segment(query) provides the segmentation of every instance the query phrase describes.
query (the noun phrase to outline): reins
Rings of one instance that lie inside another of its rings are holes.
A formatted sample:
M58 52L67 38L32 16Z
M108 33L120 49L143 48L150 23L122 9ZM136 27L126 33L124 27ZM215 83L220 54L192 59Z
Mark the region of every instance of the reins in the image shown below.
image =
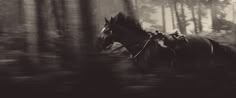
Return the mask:
M147 40L143 46L136 54L131 57L131 59L134 59L142 53L149 43L153 37L153 35L150 35ZM115 49L111 51L111 53L124 47L125 47L123 44L122 46L118 47ZM128 45L128 47L139 44L141 42L133 44ZM142 40L142 42L143 42L143 41ZM126 47L127 47L127 46L126 45Z
M137 52L133 57L132 55L132 59L134 59L138 56L139 56L140 53L145 49L152 38L154 36L149 36L148 40L147 40L141 50L138 51L140 52Z

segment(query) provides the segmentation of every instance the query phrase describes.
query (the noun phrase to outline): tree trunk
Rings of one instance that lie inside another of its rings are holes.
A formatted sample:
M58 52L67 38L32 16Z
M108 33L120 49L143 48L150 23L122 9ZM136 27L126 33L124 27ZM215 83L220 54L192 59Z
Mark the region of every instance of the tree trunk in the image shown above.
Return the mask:
M58 32L60 36L61 35L62 38L63 34L64 30L65 32L65 20L64 22L65 18L65 9L64 0L53 0L52 2L53 10L54 11L52 11L55 18L55 22L57 34Z
M197 26L197 22L195 16L195 10L193 5L190 5L192 17L194 25L194 29L195 33L198 33Z
M174 6L172 4L170 8L171 13L172 25L173 29L176 29L175 23L174 12Z
M123 0L124 5L125 9L126 10L128 15L132 17L136 18L136 15L134 11L134 5L132 1L130 0Z
M57 41L56 46L58 48L57 52L58 52L61 58L61 67L67 69L68 69L72 66L69 65L73 65L69 62L75 62L73 61L72 61L71 56L73 56L73 52L70 51L70 48L73 47L66 44L70 44L65 42L70 42L66 39L70 39L68 37L68 33L67 35L65 31L66 29L66 10L65 1L63 0L54 0L52 1L53 7L53 12L55 19L56 31L59 35L59 37Z
M19 62L23 68L25 74L29 75L36 74L40 67L39 66L39 61L38 38L37 18L37 14L36 1L34 0L23 0L22 3L23 7L23 11L21 11L25 13L23 14L24 18L23 21L24 25L24 30L26 34L25 45L26 46L24 50L26 55L24 55L20 58L20 62Z
M216 13L217 10L216 6L215 1L211 0L211 11L212 25L213 31L219 31L219 27L218 24L219 26L217 16L217 11Z
M162 12L162 18L163 28L163 32L166 32L166 25L165 12L165 6L163 5L161 6Z
M80 17L79 22L81 28L79 28L80 30L79 37L80 35L79 43L80 45L79 50L79 54L83 56L83 57L80 58L82 61L89 62L88 60L92 60L92 58L90 57L94 52L94 47L96 31L96 27L94 22L95 20L95 18L93 14L94 6L92 0L79 0L79 13Z
M132 0L133 5L133 9L136 10L138 9L138 1L136 0Z
M186 25L187 27L186 23L186 19L184 5L184 0L182 0L181 3L181 9L182 21L181 19L182 23L181 21L182 25L182 30L183 32L181 33L186 34Z
M41 32L37 35L39 35L39 49L41 53L49 52L51 47L50 44L52 38L50 34L51 33L55 30L54 29L55 24L54 19L52 13L52 1L50 0L37 0L37 6L38 4L37 9L38 11L37 12L38 16L37 14L38 22L38 32Z
M62 0L63 5L61 6L62 8L60 10L64 11L63 16L63 21L62 21L64 26L61 26L63 27L59 30L62 30L62 45L61 45L63 57L62 57L64 62L63 66L66 68L70 69L74 69L74 67L78 67L79 64L78 59L79 56L78 51L79 47L78 40L79 38L78 31L79 33L78 29L79 25L78 21L79 17L78 10L78 5L77 0ZM60 27L60 25L57 26ZM60 21L59 19L58 22Z
M177 5L177 1L175 0L174 4L174 8L177 21L178 27L181 33L184 32L183 29L181 21L178 10Z
M26 40L27 46L26 51L28 54L28 58L30 62L34 64L38 64L39 63L38 60L38 34L37 21L36 4L35 0L23 0L24 12L25 13L24 16L25 17L24 20L26 36Z
M201 9L202 5L201 7L201 2L202 1L198 0L198 22L199 32L202 32L203 31L202 22L202 16L201 18L202 13Z

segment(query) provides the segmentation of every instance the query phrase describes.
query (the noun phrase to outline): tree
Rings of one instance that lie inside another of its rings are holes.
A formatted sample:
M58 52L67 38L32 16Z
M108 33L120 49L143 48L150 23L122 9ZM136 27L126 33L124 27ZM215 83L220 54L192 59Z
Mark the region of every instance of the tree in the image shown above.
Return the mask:
M177 21L178 27L180 31L180 32L184 32L183 27L182 20L181 22L180 16L177 5L178 5L178 4L177 0L174 0L174 9Z
M210 4L211 11L212 25L213 30L218 30L216 31L220 30L217 28L219 28L218 23L219 25L217 18L217 7L216 9L217 6L215 1L211 0L210 0L211 6Z
M25 48L27 55L28 53L28 57L27 57L29 61L32 65L37 65L39 63L38 54L38 33L37 22L37 18L36 1L34 0L23 0L22 2L24 9L23 7L24 13L24 18L25 16L24 21L25 26L26 40L26 50Z
M171 4L168 5L170 5L171 13L172 25L173 29L176 29L175 22L175 20L174 7L172 2Z
M161 32L166 32L166 14L165 9L167 5L168 7L168 4L169 0L164 1L162 0L155 0L143 1L141 2L141 0L140 1L143 5L144 4L140 9L140 13L141 11L143 15L146 15L144 16L143 16L145 21L149 23L151 23L155 25L157 25L155 22L155 20L150 19L151 14L156 13L156 10L157 6L160 7L161 11L162 19L162 27L160 29L163 31ZM154 27L160 27L158 26L151 26ZM148 12L150 13L147 13Z
M72 61L71 56L73 56L73 52L70 51L70 48L73 46L69 46L66 42L70 42L66 39L70 39L68 37L68 33L66 33L66 9L65 0L53 0L52 2L53 10L54 11L52 11L55 18L56 31L59 35L59 39L58 37L56 41L56 47L59 48L55 51L60 54L61 60L61 66L66 69L69 69L71 67L71 63L69 62L75 62L73 61Z
M181 10L181 19L182 29L182 33L185 34L186 34L186 26L187 26L185 13L185 9L184 4L185 0L181 0L180 2Z
M196 5L196 1L194 0L191 1L187 0L187 3L191 11L192 18L194 26L194 30L197 34L198 33L197 22L195 13L195 9L194 6Z
M62 51L61 51L63 62L63 67L69 69L69 70L73 69L79 65L78 58L79 56L78 51L79 47L78 40L79 39L78 32L79 32L78 25L79 18L78 9L78 4L77 0L64 0L60 1L57 1L58 6L59 8L56 15L61 16L57 18L57 23L61 23L56 26L59 27L63 27L60 29L58 29L61 34L61 43L60 47ZM65 15L60 15L63 14ZM61 4L62 3L64 4Z
M79 41L80 46L79 49L79 54L83 57L81 58L82 62L86 60L87 62L89 59L91 60L90 56L95 52L94 47L96 31L96 26L94 24L95 18L93 14L94 9L95 9L93 4L92 1L93 0L79 0L79 15L81 16L79 21L80 25L78 26L82 27L78 29L80 30L79 33L80 38ZM131 13L132 15L132 12Z
M163 29L163 30L161 31L166 32L166 23L165 19L166 21L165 14L165 5L163 5L161 6L162 12L162 17Z
M201 0L202 3L208 7L211 11L212 27L212 28L214 31L218 31L221 30L221 24L219 23L219 19L221 19L225 18L225 14L224 11L223 11L225 7L229 4L230 4L230 0Z
M202 8L201 10L202 7L201 0L196 1L198 2L198 22L199 32L202 32L203 31L202 20Z
M52 37L50 33L52 33L54 31L55 27L55 18L53 17L52 10L52 0L37 0L37 10L38 26L38 32L41 32L38 34L39 38L39 49L41 53L49 52L51 49L49 48L53 48L49 45L52 43Z
M134 3L136 3L132 0L123 0L124 5L125 9L127 12L127 14L131 16L132 17L136 17L135 13L134 9L135 11Z
M150 3L146 4L148 2L141 0L139 2L139 4L144 4L139 6L139 11L138 16L145 22L151 23L152 24L156 24L155 20L150 18L152 13L156 13L156 10L153 5L149 4Z

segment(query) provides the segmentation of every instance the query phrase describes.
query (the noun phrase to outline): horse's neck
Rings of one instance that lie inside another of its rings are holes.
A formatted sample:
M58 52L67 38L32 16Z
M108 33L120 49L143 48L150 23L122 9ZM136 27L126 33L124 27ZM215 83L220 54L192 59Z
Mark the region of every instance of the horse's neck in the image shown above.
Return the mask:
M144 45L146 39L144 38L138 38L134 36L134 37L127 38L126 40L122 40L121 42L124 46L125 47L126 47L129 52L133 55L137 54L142 48Z
M115 31L120 31L117 33L124 33L120 35L123 35L119 37L121 38L118 38L120 43L124 45L130 53L134 55L135 54L143 47L141 46L140 48L140 44L142 44L142 43L146 38L147 40L148 34L145 34L145 32L142 36L142 34L137 35L139 34L136 32L140 32L142 31L131 30L118 25L115 27ZM133 33L135 34L132 34Z

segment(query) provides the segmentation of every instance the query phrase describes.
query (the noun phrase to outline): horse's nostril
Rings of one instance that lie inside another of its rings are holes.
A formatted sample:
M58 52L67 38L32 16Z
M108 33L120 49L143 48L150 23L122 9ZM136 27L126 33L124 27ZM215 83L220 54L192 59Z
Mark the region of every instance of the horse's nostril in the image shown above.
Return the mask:
M103 37L100 37L96 40L100 42L104 40Z
M106 38L105 34L104 36L103 34L101 37L101 40L105 40Z

